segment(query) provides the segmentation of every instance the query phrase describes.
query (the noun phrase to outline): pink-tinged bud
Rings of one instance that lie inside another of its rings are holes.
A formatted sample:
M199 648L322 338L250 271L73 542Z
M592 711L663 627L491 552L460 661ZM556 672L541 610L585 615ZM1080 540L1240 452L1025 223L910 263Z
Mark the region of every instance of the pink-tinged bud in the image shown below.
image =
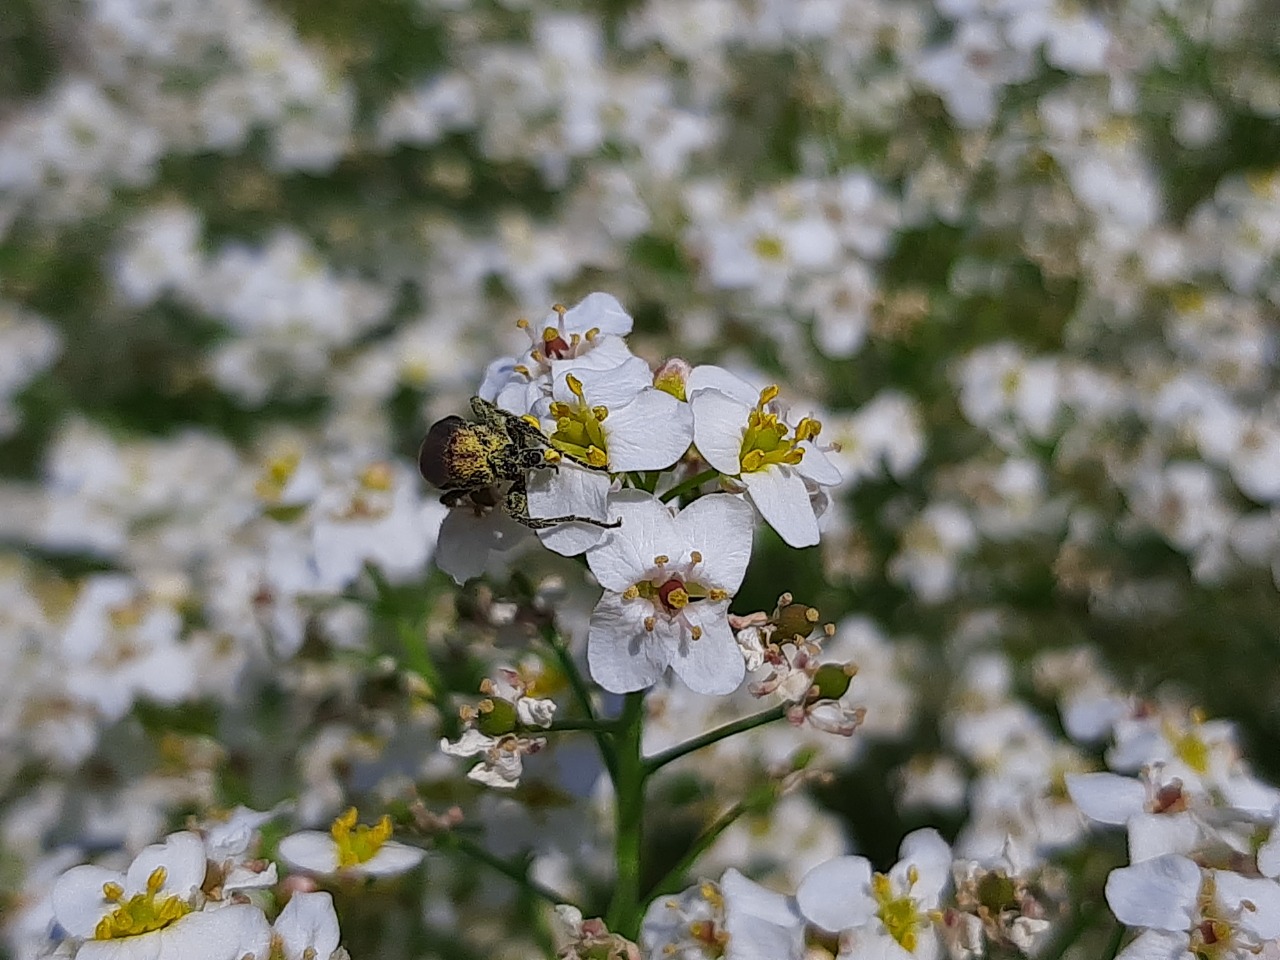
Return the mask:
M654 386L659 390L666 392L682 401L686 401L687 397L685 388L692 366L682 358L672 357L665 361L654 374Z

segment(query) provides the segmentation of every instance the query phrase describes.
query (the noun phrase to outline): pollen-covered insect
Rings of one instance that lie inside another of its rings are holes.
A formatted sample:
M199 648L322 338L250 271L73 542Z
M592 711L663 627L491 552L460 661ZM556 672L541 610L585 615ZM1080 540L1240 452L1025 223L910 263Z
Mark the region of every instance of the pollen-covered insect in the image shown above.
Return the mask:
M418 462L420 472L427 481L443 491L441 502L452 508L468 498L479 507L497 507L500 485L509 484L501 502L511 518L532 529L544 529L562 523L575 521L605 528L619 527L622 521L607 522L576 515L536 518L529 515L526 476L528 469L557 468L561 460L566 459L587 469L607 472L607 468L593 465L556 449L533 422L510 413L479 397L472 397L470 406L477 420L469 421L457 416L449 416L432 425L421 446Z

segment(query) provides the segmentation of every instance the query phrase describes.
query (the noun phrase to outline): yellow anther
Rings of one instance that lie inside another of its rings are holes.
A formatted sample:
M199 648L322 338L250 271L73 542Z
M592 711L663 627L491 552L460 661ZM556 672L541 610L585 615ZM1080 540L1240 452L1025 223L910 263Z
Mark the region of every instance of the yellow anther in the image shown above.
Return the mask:
M392 835L392 827L389 815L384 815L374 826L357 825L358 814L355 807L351 807L335 820L330 829L330 833L337 847L339 867L351 867L370 860Z
M669 555L661 554L655 556L653 561L654 565L660 566L669 562Z
M530 325L528 319L521 317L516 320L516 326L521 329L527 329Z
M493 700L487 698L480 701L476 704L477 711L481 714L491 713L494 709L494 704Z
M546 357L544 353L537 349L532 349L530 352L530 358L536 363L540 364L546 362Z
M567 307L560 303L556 303L551 307L552 311L559 315L563 321L563 317L567 312Z
M816 438L820 434L822 427L821 421L805 416L795 428L794 434L797 441L808 441Z
M703 562L703 556L699 550L693 550L690 554L690 561L695 564Z
M581 401L585 402L583 387L581 382L577 377L572 374L566 374L566 383L570 391Z
M592 413L597 421L604 421L608 415L608 408L602 405L599 405L592 408Z
M586 458L587 462L594 467L605 467L608 463L608 456L603 450L593 445L587 448Z
M600 329L597 327L592 327L585 332L584 337L589 343L594 341L594 340L600 333Z
M541 424L537 417L532 414L525 414L520 417L520 419L537 429L541 429Z
M556 328L547 326L542 333L542 339L544 343L550 343L560 338L560 333Z
M576 348L581 341L581 337L578 333L574 333L570 335L570 348Z
M700 640L703 634L703 629L699 626L693 626L691 629L691 639L694 641Z
M517 364L512 367L514 372L530 378L533 377L528 367L522 364Z
M100 919L94 929L94 938L98 940L118 939L151 932L164 928L191 911L191 906L177 896L159 897L167 877L167 870L162 866L154 869L146 880L146 893L139 893L125 900L122 886L114 882L104 883L103 892L106 900L117 905L112 911Z
M683 609L690 601L689 593L684 588L675 588L668 593L665 598L666 604L674 609Z
M633 584L627 588L622 594L622 598L629 601L637 599L639 597L640 593L639 587Z
M713 601L721 601L728 598L728 592L721 588L711 588L708 592L708 598Z
M103 889L103 898L109 902L118 902L123 898L124 892L123 886L117 882L112 881L104 884Z
M913 886L919 882L919 871L916 865L913 864L908 867L907 875L908 885Z
M562 461L562 455L556 450L552 449L548 449L543 452L543 457L545 462L554 464Z
M816 608L810 607L805 609L804 616L806 620L811 623L817 623L820 617L819 611Z
M653 632L656 627L656 618L653 616L648 616L643 620L644 627L647 632Z
M492 679L485 677L479 685L479 692L485 695L490 695L494 694L496 687Z
M759 404L762 408L763 405L773 401L780 394L780 388L776 385L770 385L762 389L759 396Z
M763 466L765 462L765 455L760 449L752 449L742 456L741 461L741 467L744 472L755 472L760 470Z

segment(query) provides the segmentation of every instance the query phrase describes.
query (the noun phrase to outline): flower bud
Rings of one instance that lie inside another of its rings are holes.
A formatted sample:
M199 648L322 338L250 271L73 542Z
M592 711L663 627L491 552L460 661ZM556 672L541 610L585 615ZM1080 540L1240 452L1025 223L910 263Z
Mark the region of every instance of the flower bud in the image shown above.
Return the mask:
M665 361L654 374L654 385L657 389L667 393L682 401L686 401L687 397L685 387L692 368L690 364L681 358L674 357Z

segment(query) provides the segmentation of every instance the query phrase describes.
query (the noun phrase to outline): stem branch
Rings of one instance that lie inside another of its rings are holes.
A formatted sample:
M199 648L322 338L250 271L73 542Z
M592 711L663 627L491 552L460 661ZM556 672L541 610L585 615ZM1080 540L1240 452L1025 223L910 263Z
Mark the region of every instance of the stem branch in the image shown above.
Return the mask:
M647 776L662 767L688 754L732 736L783 718L787 708L787 704L781 704L761 713L734 721L700 735L656 755L644 762L644 768Z
M576 701L592 726L582 727L591 731L610 777L616 788L618 774L615 749L607 731L595 714L590 692L565 642L552 623L542 627L541 637L554 653L561 668L569 682ZM572 721L565 720L554 724L552 728L569 729L566 725Z
M466 836L455 832L444 832L435 835L432 839L437 848L455 851L485 865L509 878L525 891L544 900L553 905L569 903L567 899L528 876L527 870L523 866L504 859L490 852L477 842Z
M659 497L660 501L666 503L695 489L719 475L718 471L712 468L685 480L666 491Z
M616 871L615 885L607 915L608 928L632 940L637 937L640 921L640 891L642 834L644 803L644 786L647 773L641 753L641 739L644 715L644 690L627 694L617 728L616 745L617 775L615 779Z
M737 802L698 835L682 857L651 889L644 899L648 900L665 893L673 893L682 886L684 877L694 865L699 857L709 849L721 835L748 810L743 802Z

